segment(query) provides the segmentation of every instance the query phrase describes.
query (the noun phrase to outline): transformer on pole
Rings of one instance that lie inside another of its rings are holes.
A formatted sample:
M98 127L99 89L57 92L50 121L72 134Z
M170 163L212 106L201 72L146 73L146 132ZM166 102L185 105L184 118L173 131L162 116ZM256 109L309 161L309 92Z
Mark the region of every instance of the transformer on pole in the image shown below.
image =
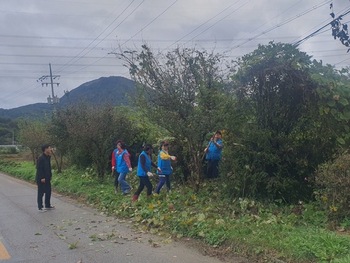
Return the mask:
M54 85L56 85L58 87L60 83L58 82L54 82L54 80L59 78L61 76L59 75L53 75L52 72L51 65L49 62L49 71L50 73L51 74L42 76L37 80L40 81L42 86L46 85L46 86L50 85L51 87L51 95L49 95L47 99L49 105L50 104L57 104L59 103L59 99L56 94L55 96L54 89Z

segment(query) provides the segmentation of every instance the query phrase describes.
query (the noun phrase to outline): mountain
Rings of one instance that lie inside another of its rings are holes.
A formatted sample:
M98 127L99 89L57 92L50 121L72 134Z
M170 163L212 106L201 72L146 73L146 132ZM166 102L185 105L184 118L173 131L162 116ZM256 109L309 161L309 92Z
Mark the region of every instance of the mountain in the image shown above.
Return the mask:
M110 76L112 77L102 77L96 80L91 81L83 84L71 91L65 94L60 100L60 106L62 107L73 104L81 102L89 103L95 105L99 105L108 104L117 106L124 105L130 105L131 102L130 99L136 96L136 89L133 81L129 79L122 77Z
M98 79L87 82L68 92L60 98L60 103L55 106L59 108L80 103L88 103L94 105L104 105L106 104L116 106L133 104L132 103L131 99L136 96L136 89L134 81L123 77L115 76L108 77L102 77ZM37 103L10 109L0 109L0 117L12 119L21 118L41 118L46 116L50 116L54 107L46 103Z
M23 118L27 118L34 119L41 118L45 116L50 116L52 111L52 105L51 105L44 103L35 103L37 104L32 104L11 109L0 109L0 117L6 119L15 119L23 117Z

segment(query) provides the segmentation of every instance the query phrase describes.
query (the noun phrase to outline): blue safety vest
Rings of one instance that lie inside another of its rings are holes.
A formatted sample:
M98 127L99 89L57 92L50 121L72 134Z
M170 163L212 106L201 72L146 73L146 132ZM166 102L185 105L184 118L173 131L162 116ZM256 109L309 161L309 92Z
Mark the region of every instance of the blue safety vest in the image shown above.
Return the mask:
M214 142L210 142L210 143L208 147L208 151L206 155L206 159L209 160L221 160L222 150L222 148L217 147L214 143ZM216 142L218 144L223 145L223 141L220 139L219 138Z
M172 172L171 165L171 161L170 159L166 160L161 159L160 154L165 151L161 150L158 155L158 168L159 166L161 170L162 171L157 173L159 174L166 175L170 175Z
M119 173L128 173L129 171L129 169L126 162L125 161L123 157L126 154L128 154L128 152L129 151L125 150L120 153L116 152L115 157L116 155L117 171Z
M150 171L152 162L148 154L144 151L140 154L140 155L138 159L137 174L137 176L142 177L143 177L147 176L147 172ZM140 159L143 154L145 157L146 163L145 161L145 166L147 170L148 171L144 171L141 164Z

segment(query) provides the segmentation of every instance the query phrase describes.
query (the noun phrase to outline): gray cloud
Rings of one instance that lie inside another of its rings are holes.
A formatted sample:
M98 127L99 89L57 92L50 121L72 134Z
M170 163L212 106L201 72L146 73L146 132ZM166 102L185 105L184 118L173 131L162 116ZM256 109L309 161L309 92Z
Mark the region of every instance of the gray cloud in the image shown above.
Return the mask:
M48 64L52 64L53 73L61 75L59 87L54 89L59 97L63 95L65 90L70 90L87 81L104 76L118 75L128 77L127 69L113 55L107 55L121 44L126 48L138 48L144 40L155 49L165 51L170 47L182 46L203 48L221 53L225 52L233 58L241 56L255 49L259 43L265 44L271 41L291 43L306 36L320 27L331 21L329 5L331 1L317 0L308 1L296 0L177 0L77 0L73 1L55 0L10 0L12 1L1 0L0 13L0 108L12 108L32 103L45 102L51 91L49 87L43 87L36 81L39 77L50 74ZM324 32L304 42L299 48L317 59L341 67L347 66L350 60L347 50L339 41L332 38L329 27ZM350 8L350 2L346 0L333 0L334 10L337 16ZM343 19L344 22L350 21L350 14Z

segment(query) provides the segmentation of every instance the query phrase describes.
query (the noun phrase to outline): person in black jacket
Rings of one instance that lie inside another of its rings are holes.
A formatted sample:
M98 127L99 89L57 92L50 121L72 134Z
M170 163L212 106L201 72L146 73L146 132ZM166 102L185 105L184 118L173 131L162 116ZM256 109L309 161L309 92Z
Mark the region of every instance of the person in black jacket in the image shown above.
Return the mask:
M37 200L38 208L40 212L43 212L49 209L53 209L55 207L51 205L51 176L52 178L51 164L50 160L51 160L52 149L50 145L48 144L44 144L41 148L43 153L42 154L38 159L36 169L37 169L36 174L36 182L38 186ZM43 210L43 197L45 193L45 210Z

